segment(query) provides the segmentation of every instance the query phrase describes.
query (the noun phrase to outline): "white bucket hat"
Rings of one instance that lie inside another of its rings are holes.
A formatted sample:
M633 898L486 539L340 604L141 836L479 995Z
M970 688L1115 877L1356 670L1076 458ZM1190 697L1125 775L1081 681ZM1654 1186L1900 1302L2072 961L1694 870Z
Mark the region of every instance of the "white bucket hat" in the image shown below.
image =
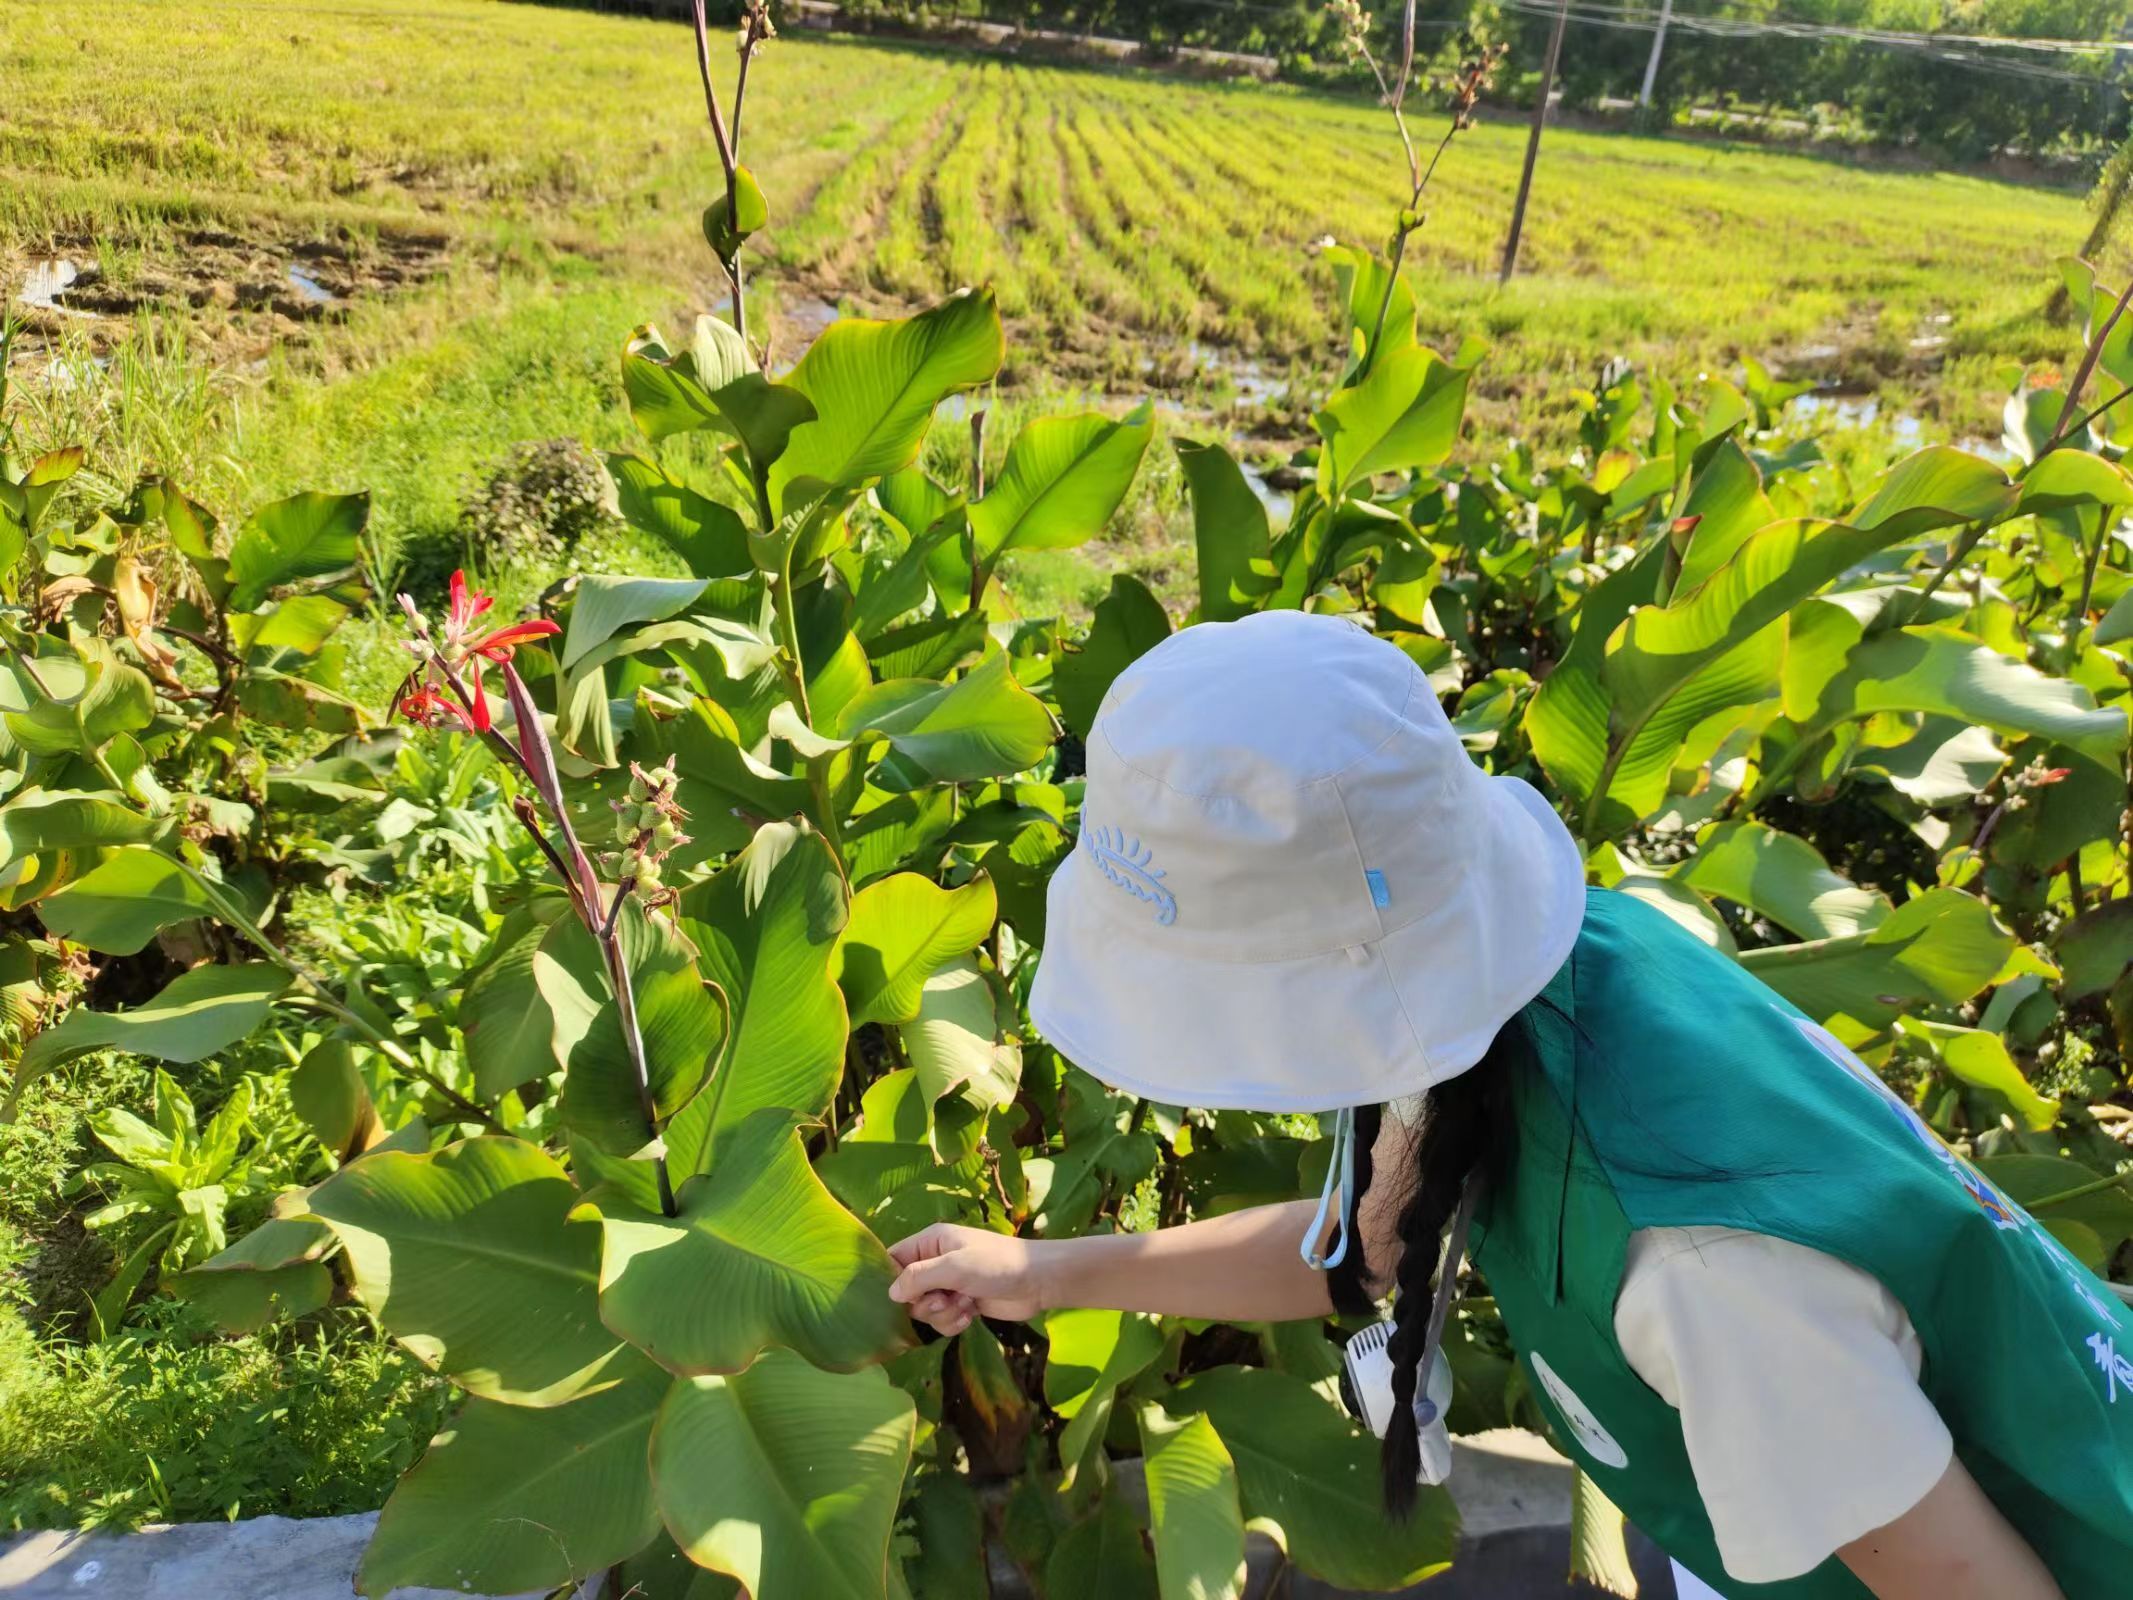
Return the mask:
M1468 758L1421 671L1402 651L1343 618L1279 611L1187 628L1140 658L1114 681L1090 732L1079 841L1050 880L1046 941L1029 1002L1034 1026L1069 1059L1109 1084L1168 1104L1261 1111L1318 1111L1398 1100L1459 1074L1480 1059L1499 1028L1542 990L1569 955L1583 916L1584 872L1580 849L1543 797L1520 779L1487 775ZM1353 1150L1335 1152L1343 1176Z

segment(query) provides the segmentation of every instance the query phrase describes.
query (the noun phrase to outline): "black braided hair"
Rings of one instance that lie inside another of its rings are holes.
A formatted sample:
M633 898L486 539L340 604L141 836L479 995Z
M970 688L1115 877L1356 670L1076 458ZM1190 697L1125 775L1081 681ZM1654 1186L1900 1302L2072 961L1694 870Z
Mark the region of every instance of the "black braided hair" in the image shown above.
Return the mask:
M1388 1515L1405 1518L1414 1508L1420 1462L1420 1439L1413 1408L1419 1385L1425 1380L1420 1367L1432 1306L1442 1285L1437 1282L1442 1240L1470 1174L1486 1184L1500 1178L1512 1147L1511 1058L1527 1046L1523 1021L1516 1015L1502 1026L1480 1061L1469 1070L1430 1089L1425 1097L1412 1191L1396 1223L1401 1250L1396 1276L1395 1328L1386 1350L1392 1361L1392 1411L1382 1446L1383 1497Z
M1380 1133L1383 1106L1373 1103L1355 1108L1355 1142L1354 1179L1350 1193L1343 1196L1343 1221L1350 1245L1343 1261L1325 1272L1330 1301L1340 1314L1368 1318L1373 1314L1375 1299L1368 1285L1372 1276L1365 1257L1364 1241L1357 1224L1361 1196L1369 1190L1373 1176L1373 1148Z

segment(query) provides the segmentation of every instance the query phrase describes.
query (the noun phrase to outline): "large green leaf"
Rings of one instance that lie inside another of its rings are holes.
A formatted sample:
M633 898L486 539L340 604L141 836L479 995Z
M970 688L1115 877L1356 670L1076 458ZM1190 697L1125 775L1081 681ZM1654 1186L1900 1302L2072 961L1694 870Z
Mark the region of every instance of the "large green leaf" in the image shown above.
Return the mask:
M1298 1567L1334 1589L1401 1590L1450 1564L1459 1542L1458 1514L1447 1492L1423 1488L1413 1517L1398 1523L1383 1516L1377 1443L1305 1379L1274 1371L1230 1366L1195 1375L1166 1397L1163 1405L1175 1415L1203 1413L1212 1421L1235 1464L1245 1515L1277 1536Z
M786 1113L773 1107L753 1114L726 1139L710 1172L690 1179L680 1189L675 1218L644 1210L613 1189L595 1189L580 1213L596 1216L603 1235L600 1311L610 1329L672 1370L687 1375L740 1371L772 1344L795 1350L817 1366L848 1371L881 1359L910 1341L909 1322L887 1292L898 1271L874 1236L823 1188Z
M1824 1022L1841 1014L1869 1027L1884 1027L1901 1013L1918 1005L1954 1005L1968 999L1999 975L2015 942L1985 904L1953 888L1927 889L1892 912L1869 932L1745 952L1739 959L1748 970L1811 1017Z
M1157 1600L1158 1590L1154 1565L1143 1541L1143 1529L1121 1494L1104 1495L1090 1515L1060 1535L1045 1568L1046 1593L1058 1596L1100 1596L1104 1600Z
M1210 1419L1203 1414L1177 1420L1150 1403L1138 1412L1159 1591L1164 1600L1237 1600L1245 1585L1244 1520L1239 1501L1236 1467Z
M77 1005L59 1023L35 1035L23 1050L0 1117L11 1116L16 1100L29 1083L56 1067L92 1051L110 1048L169 1062L187 1063L205 1059L249 1036L266 1018L275 999L287 989L291 978L282 968L261 962L202 966L177 976L153 998L125 1011L104 1012Z
M1008 549L1051 549L1078 545L1101 533L1129 490L1152 435L1152 408L1145 402L1123 419L1114 420L1094 413L1040 418L1025 425L1011 445L1001 475L968 511L980 558L988 561Z
M1808 725L1810 738L1841 723L1885 711L1928 713L2008 733L2048 738L2114 772L2129 742L2127 713L2119 707L2098 708L2088 691L2072 681L2049 676L2004 655L1967 634L1946 627L1909 627L1873 635L1853 650L1843 671L1823 687Z
M1162 605L1139 580L1127 574L1114 574L1107 597L1096 606L1090 627L1077 648L1063 650L1054 660L1053 685L1065 725L1080 738L1087 738L1106 692L1126 667L1171 635L1170 620Z
M33 756L70 756L103 748L122 735L145 730L156 716L155 690L145 673L119 659L109 643L97 637L70 644L47 635L42 638L36 668L42 688L31 685L24 671L0 667L0 710L5 712L5 734Z
M39 852L99 848L147 842L173 824L147 815L112 792L61 790L34 790L12 796L0 808L0 866Z
M1671 872L1670 877L1707 895L1729 900L1769 919L1799 937L1811 939L1846 936L1867 931L1885 918L1891 908L1886 896L1857 886L1832 870L1817 850L1804 840L1753 822L1721 824L1706 830L1698 839L1696 851Z
M905 1578L914 1600L993 1600L985 1550L985 1513L969 1476L952 1470L926 1472L919 1476L908 1501L918 1547L916 1555L907 1559Z
M600 946L577 916L558 917L543 937L532 963L534 979L553 1021L552 1055L566 1070L562 1112L566 1127L612 1154L628 1157L644 1151L662 1125L691 1101L709 1080L723 1034L725 1016L718 995L707 986L688 936L664 916L648 913L633 895L615 920L616 942L633 990L655 1127L646 1127L637 1073Z
M689 1560L663 1529L652 1544L617 1567L612 1582L616 1600L748 1600L736 1581L729 1575L707 1571Z
M811 791L806 778L778 771L748 752L733 718L717 701L700 696L663 729L689 809L687 829L692 841L676 859L684 862L744 848L760 821L783 821L811 808Z
M905 781L888 787L911 788L925 781L968 782L1016 774L1035 764L1051 746L1053 721L1041 702L1015 681L1005 652L997 652L950 685L917 679L889 680L855 696L838 714L838 737L855 741L871 736L885 737Z
M654 464L632 455L617 453L606 456L608 471L616 487L618 509L626 522L660 539L680 557L691 573L700 578L743 577L754 571L745 525L737 512L674 480Z
M561 1167L535 1145L512 1137L482 1136L451 1145L433 1155L377 1150L348 1165L312 1194L311 1211L332 1224L346 1251L358 1295L386 1327L420 1358L476 1395L524 1406L555 1406L624 1380L634 1364L599 1320L597 1288L600 1234L595 1222L566 1220L579 1195Z
M1047 1403L1069 1423L1059 1438L1059 1456L1070 1483L1091 1448L1101 1447L1119 1387L1150 1366L1164 1346L1160 1327L1153 1317L1113 1310L1075 1308L1048 1313L1042 1325L1048 1344L1043 1386Z
M873 882L853 896L848 923L837 946L832 967L845 996L852 1028L871 1022L903 1023L916 1019L926 979L949 962L976 947L992 929L998 906L991 881L982 875L951 891L914 872L899 872Z
M845 1374L822 1372L791 1353L773 1350L740 1374L679 1379L661 1411L651 1445L652 1478L661 1517L674 1539L696 1564L735 1576L749 1595L817 1600L884 1600L889 1591L889 1540L915 1432L914 1404L876 1368Z
M358 1571L357 1588L365 1596L382 1597L401 1587L420 1587L493 1595L543 1591L577 1581L636 1553L657 1538L659 1518L647 1465L654 1424L673 1380L663 1369L631 1353L618 1364L614 1386L569 1404L535 1409L470 1398L395 1490L384 1508Z
M328 1152L341 1162L368 1145L379 1126L369 1087L356 1062L355 1049L347 1039L330 1035L307 1052L289 1080L289 1105Z
M701 929L701 970L724 988L732 1008L727 1049L709 1090L670 1123L667 1140L680 1174L707 1170L712 1146L756 1110L776 1106L804 1119L826 1111L841 1071L848 1030L843 996L831 972L832 955L846 918L845 890L830 851L820 834L781 822L760 829L746 850L714 878L685 892L683 911Z
M1598 785L1607 759L1610 727L1610 696L1600 677L1607 643L1621 621L1639 606L1650 604L1656 596L1666 548L1664 541L1654 541L1630 562L1610 573L1582 602L1575 631L1564 654L1528 705L1523 726L1536 756L1558 787L1574 797L1589 797Z
M1677 593L1687 594L1715 573L1755 531L1777 519L1777 514L1763 490L1761 471L1732 437L1719 441L1700 465L1680 514L1698 519L1674 586Z
M1384 351L1358 385L1337 392L1312 422L1324 441L1318 468L1319 488L1328 501L1335 501L1374 475L1437 466L1451 453L1463 417L1469 370L1448 364L1434 353L1417 345Z
M458 1019L478 1093L490 1101L531 1080L547 1077L560 1066L552 1047L555 1018L542 994L535 969L535 959L550 925L570 912L553 905L541 908L549 914L539 920L528 911L515 912L500 928L482 962L466 980L460 996Z
M2038 1092L2025 1077L2000 1035L1989 1031L1905 1018L1898 1024L1904 1033L1924 1046L1951 1076L1970 1086L1987 1092L2008 1113L2031 1132L2045 1132L2054 1126L2059 1114L2058 1102Z
M163 927L211 914L215 902L194 874L178 861L146 846L134 845L118 849L94 869L38 903L38 912L50 932L105 954L128 955L140 952Z
M559 664L566 671L623 629L677 615L695 602L708 586L706 578L678 579L619 576L588 576L581 579L571 608Z
M984 382L995 374L1004 355L1004 335L991 291L963 292L910 320L892 322L844 317L822 332L784 382L813 403L816 418L797 427L770 477L774 506L786 513L837 488L857 488L869 479L896 472L914 462L937 405L950 394Z
M1188 485L1193 515L1200 621L1229 621L1252 612L1280 587L1281 576L1272 559L1270 529L1265 505L1254 492L1237 463L1221 443L1180 440L1175 447Z
M1416 304L1412 287L1381 259L1359 247L1332 245L1320 252L1322 258L1333 270L1345 309L1350 346L1350 356L1344 382L1369 352L1374 337L1380 354L1414 345L1416 338Z
M1784 669L1788 617L1801 603L1858 563L1888 546L1932 529L1996 516L2012 505L2015 489L1999 467L1959 451L1935 446L1898 464L1845 523L1790 519L1758 529L1707 580L1661 606L1632 606L1646 557L1612 577L1589 601L1573 648L1534 701L1527 722L1537 755L1582 808L1586 834L1619 832L1663 804L1686 738L1728 710L1769 699ZM1597 662L1585 648L1587 630L1620 614Z
M358 566L361 540L371 503L367 491L343 496L307 491L263 506L246 523L231 546L228 569L232 589L226 604L233 611L252 611L278 586L340 574Z
M2088 453L2064 447L2037 461L2021 480L2019 515L2084 506L2124 507L2133 504L2133 478L2121 466Z
M1774 689L1782 658L1785 618L1792 608L1868 556L1896 540L1916 517L1892 516L1870 527L1792 520L1772 524L1754 533L1706 583L1665 607L1646 607L1627 617L1610 644L1599 674L1610 704L1610 749L1624 752L1615 774L1631 810L1641 816L1659 802L1682 734L1725 706L1760 699Z
M175 1294L201 1308L227 1334L253 1333L277 1318L305 1316L324 1307L332 1296L333 1278L323 1259L336 1243L327 1225L309 1217L270 1218L203 1264L168 1280Z
M961 956L926 979L916 1017L899 1030L928 1107L955 1093L983 1111L1011 1105L1020 1083L1021 1047L1001 1040L999 1002L990 980L972 957Z
M2115 898L2062 924L2053 934L2053 951L2063 968L2062 998L2071 1001L2108 993L2133 961L2133 899Z

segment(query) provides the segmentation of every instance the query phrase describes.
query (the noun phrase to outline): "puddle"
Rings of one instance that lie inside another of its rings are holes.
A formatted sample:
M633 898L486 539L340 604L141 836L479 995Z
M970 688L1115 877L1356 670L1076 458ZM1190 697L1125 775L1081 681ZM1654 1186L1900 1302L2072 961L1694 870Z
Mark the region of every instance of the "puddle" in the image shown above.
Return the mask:
M1269 484L1263 471L1251 465L1241 464L1244 477L1249 487L1265 508L1273 531L1278 535L1286 526L1294 503L1292 495Z
M792 368L822 332L842 317L839 308L820 296L803 295L778 304L775 315L774 363L771 369L772 377L781 376Z
M61 257L33 262L23 287L18 296L20 303L36 309L79 315L84 314L60 303L60 297L83 279L82 270L70 259ZM89 274L90 281L94 281L95 271L92 267Z
M110 369L111 362L108 356L85 356L78 358L54 361L41 375L42 382L58 393L93 387L104 380Z
M1794 399L1786 409L1792 417L1813 427L1839 427L1862 428L1873 425L1881 418L1882 408L1878 397L1824 393L1803 395ZM1907 447L1921 444L1923 437L1923 423L1916 415L1899 412L1888 421L1888 428L1896 443Z
M306 304L323 306L332 303L335 297L333 293L308 273L297 267L291 266L286 269L286 279Z
M136 315L145 312L186 320L220 359L234 366L264 357L275 345L303 339L309 326L335 318L358 300L388 295L433 279L449 265L448 239L443 235L383 234L374 239L297 234L240 234L196 226L143 254L118 276L100 272L94 240L81 235L56 239L51 255L32 262L26 282L0 287L0 294L19 299L28 333L22 349L43 351L57 346L62 324L83 324L99 350L129 338Z
M1207 383L1227 382L1238 404L1267 408L1289 393L1291 383L1286 373L1276 374L1259 361L1198 339L1188 339L1161 357L1153 354L1140 358L1138 371L1161 382L1183 381L1196 377Z

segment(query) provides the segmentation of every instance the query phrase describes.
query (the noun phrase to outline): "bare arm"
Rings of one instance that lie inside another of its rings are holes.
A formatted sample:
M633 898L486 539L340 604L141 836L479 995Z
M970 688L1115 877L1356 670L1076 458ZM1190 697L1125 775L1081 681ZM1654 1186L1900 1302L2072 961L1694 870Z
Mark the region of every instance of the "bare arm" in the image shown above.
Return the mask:
M1912 1510L1837 1551L1838 1558L1881 1600L2063 1600L2062 1592L2040 1559L1985 1494L1958 1459Z
M890 1294L945 1334L959 1332L975 1314L1020 1321L1045 1310L1076 1306L1128 1310L1224 1321L1278 1321L1327 1316L1332 1309L1324 1275L1303 1263L1299 1246L1317 1208L1312 1200L1249 1209L1156 1232L1055 1240L1026 1240L948 1224L935 1225L897 1244L890 1253L903 1270ZM1395 1227L1409 1153L1407 1133L1389 1119L1373 1152L1377 1171L1387 1176L1365 1195L1357 1232L1379 1284L1389 1280L1398 1250Z

